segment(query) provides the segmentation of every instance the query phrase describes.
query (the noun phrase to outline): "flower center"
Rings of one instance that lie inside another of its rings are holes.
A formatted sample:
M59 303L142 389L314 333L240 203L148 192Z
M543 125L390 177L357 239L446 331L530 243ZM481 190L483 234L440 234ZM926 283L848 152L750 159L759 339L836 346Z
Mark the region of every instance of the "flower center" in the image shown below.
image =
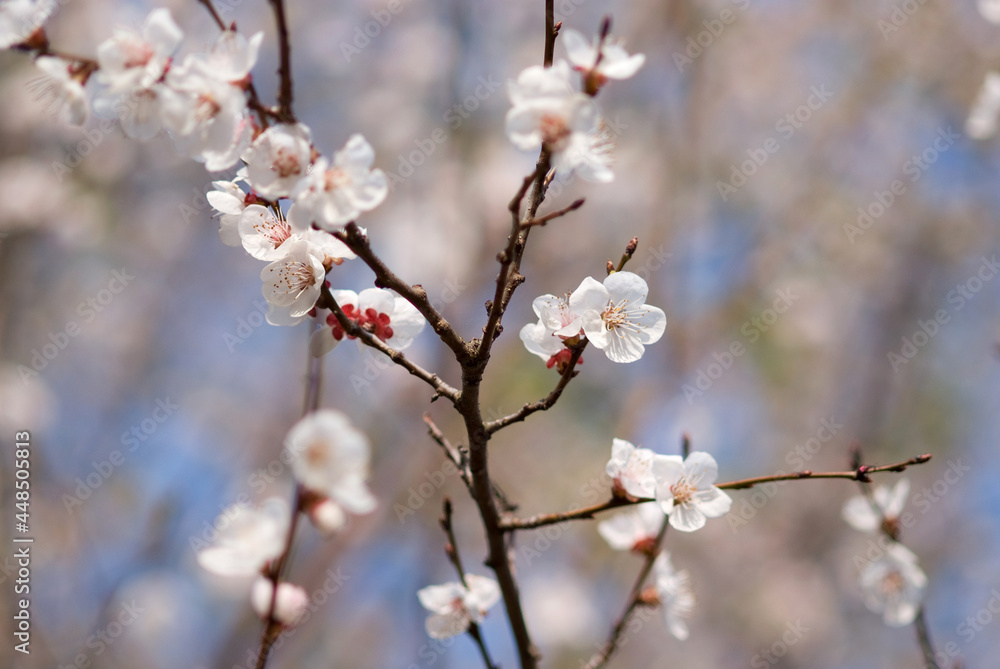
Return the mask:
M292 261L283 266L279 272L278 282L285 285L285 293L293 295L297 298L301 294L316 283L316 278L313 273L312 268L308 263L297 261Z
M307 448L304 454L306 461L311 468L318 468L326 464L327 458L327 449L325 449L323 443L319 441L311 443Z
M612 300L601 316L606 328L610 331L621 329L633 332L638 332L640 328L639 323L631 321L631 317L635 315L641 315L637 311L629 308L629 300L625 299L616 305ZM619 336L624 336L624 333L619 333Z
M378 312L373 308L369 308L362 312L356 307L348 304L343 306L342 310L347 318L355 322L361 327L375 336L383 342L387 342L393 335L390 316L384 313ZM327 324L331 326L334 338L338 341L342 340L346 333L334 314L330 314L327 318ZM356 339L354 335L346 335L350 339Z
M272 170L276 172L280 178L287 178L301 173L301 165L298 156L294 153L282 147L277 149L272 164Z
M325 172L325 181L324 186L325 190L330 191L350 185L352 181L350 175L344 170L338 167L332 167Z
M540 130L542 137L544 143L554 150L559 150L559 146L564 140L570 136L571 132L567 125L564 117L556 114L549 113L542 116L540 122Z
M277 248L289 238L292 234L290 225L286 221L280 220L272 220L271 222L265 223L257 223L253 225L254 231L263 236L272 244L273 248Z
M671 486L670 490L674 498L676 504L682 505L687 504L692 500L696 491L695 486L691 485L686 479L682 478L676 483Z
M904 588L905 582L899 571L890 571L883 579L881 586L885 595L890 597L900 594Z
M125 68L141 67L147 64L154 54L152 47L144 41L133 39L126 42L121 46L125 56L124 63Z
M208 121L213 119L221 112L222 108L212 95L208 94L204 94L198 97L197 106L197 117L202 121Z

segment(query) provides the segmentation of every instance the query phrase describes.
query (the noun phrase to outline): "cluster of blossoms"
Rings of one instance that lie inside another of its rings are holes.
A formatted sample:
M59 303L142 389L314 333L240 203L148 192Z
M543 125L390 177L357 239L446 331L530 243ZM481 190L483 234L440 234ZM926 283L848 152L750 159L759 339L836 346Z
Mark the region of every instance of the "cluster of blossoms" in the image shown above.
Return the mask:
M633 272L613 272L601 283L590 277L585 278L576 290L564 296L542 295L534 300L533 309L540 320L535 324L527 324L521 330L520 337L528 351L545 360L548 367L561 367L569 361L569 348L584 338L603 351L611 361L623 363L636 361L642 357L646 345L654 343L660 339L666 327L666 317L661 309L644 303L649 289L646 282Z
M642 596L645 603L662 607L667 626L672 635L681 640L688 638L687 619L693 611L695 601L687 571L675 569L667 552L659 553L659 539L667 524L678 530L688 532L702 528L708 519L727 514L732 500L713 484L717 477L717 464L712 456L704 452L692 452L686 458L658 454L648 449L638 448L625 440L615 439L612 446L612 456L606 467L606 473L612 478L614 495L632 500L651 499L598 524L598 532L614 550L625 550L656 557L653 567L654 587Z
M917 556L897 540L899 529L899 517L904 507L910 488L909 481L901 478L892 489L879 485L870 496L860 495L849 499L845 504L842 515L844 519L852 528L865 533L881 533L889 538L889 545L878 559L864 563L859 576L859 581L866 605L871 611L882 614L884 623L895 628L913 623L920 611L927 585L927 577L918 564Z
M321 410L309 414L292 427L285 440L286 451L294 476L302 488L300 507L323 534L332 535L346 523L347 513L364 514L373 511L377 503L366 484L369 473L370 445L366 436L351 424L345 414L332 410ZM213 544L198 551L198 563L208 571L225 577L257 577L251 588L251 602L259 615L266 619L273 606L273 619L285 626L293 626L306 611L309 601L303 588L283 581L277 585L277 598L271 605L275 586L270 574L275 560L284 553L287 544L292 510L282 498L273 497L254 508L237 504L226 509L215 523L220 530Z
M644 63L645 57L641 54L629 56L619 44L607 43L606 35L598 36L591 44L578 32L568 29L561 32L569 60L559 60L550 67L532 66L522 71L516 80L508 82L508 92L512 105L506 117L506 134L516 147L523 150L537 150L541 145L550 152L554 169L567 175L575 173L585 180L595 182L608 182L613 180L610 137L594 97L608 79L626 79L632 77Z
M262 270L263 293L269 304L268 321L276 325L294 325L313 313L330 268L356 256L331 233L381 204L389 190L384 172L373 168L374 151L364 137L355 133L331 159L321 156L312 145L310 129L301 123L278 123L261 128L249 111L248 96L263 32L248 39L234 30L223 30L208 52L176 57L184 36L167 9L153 9L138 31L119 28L97 48L96 61L51 55L42 25L55 7L55 0L6 0L0 7L0 47L18 46L40 52L35 62L46 75L46 93L74 124L85 122L92 107L97 114L118 117L126 136L146 141L166 130L179 152L201 162L213 173L242 165L233 180L216 181L207 199L221 217L220 237L227 245L243 247L252 257L270 263ZM377 324L375 335L398 350L406 347L423 326L415 311L388 291L364 292L360 301L343 294L337 300L350 307L349 318L360 325ZM338 342L336 318L330 313L327 330L311 347L316 352L326 352ZM291 201L286 210L281 207L282 198Z

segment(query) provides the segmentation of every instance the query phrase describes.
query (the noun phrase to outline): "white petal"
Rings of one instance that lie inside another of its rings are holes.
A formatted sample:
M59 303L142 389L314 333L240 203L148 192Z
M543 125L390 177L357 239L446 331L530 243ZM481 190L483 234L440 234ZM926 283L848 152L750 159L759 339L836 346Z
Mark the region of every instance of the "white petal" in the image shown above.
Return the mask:
M713 486L713 487L707 490L698 491L694 497L695 504L708 518L715 518L724 515L729 512L732 502L731 498L721 490Z
M715 460L709 453L697 451L689 454L684 462L685 476L688 482L698 488L706 487L714 483L718 476L718 466Z
M454 602L463 598L466 590L457 581L444 584L428 586L418 591L417 596L422 606L429 611L437 613L448 613L454 610Z
M669 522L672 527L680 531L687 532L695 531L703 527L706 523L706 516L696 505L690 504L683 504L679 505L675 504L669 515Z
M431 638L440 639L448 638L465 632L469 628L470 621L462 611L456 611L446 615L436 614L428 617L425 624L426 631Z

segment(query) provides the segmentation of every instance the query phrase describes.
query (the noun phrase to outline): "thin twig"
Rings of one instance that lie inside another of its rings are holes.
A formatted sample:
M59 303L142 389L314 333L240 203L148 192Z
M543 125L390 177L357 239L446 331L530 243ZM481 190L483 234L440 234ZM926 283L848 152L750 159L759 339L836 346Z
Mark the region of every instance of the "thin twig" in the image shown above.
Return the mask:
M324 284L318 306L328 308L333 312L338 322L347 334L357 338L364 344L380 352L389 358L392 362L406 370L412 375L422 380L433 388L437 396L445 397L454 403L458 399L459 391L442 380L435 374L424 369L411 361L402 353L390 347L354 321L348 318L339 305L328 288Z
M291 511L292 515L282 553L272 564L267 575L272 585L272 595L261 640L257 658L256 669L264 669L272 647L282 630L282 624L274 618L277 604L278 587L293 546L305 490L301 484L296 484L294 499ZM322 359L310 356L303 405L303 416L315 412L320 405L322 382Z
M864 496L868 501L873 511L879 519L879 532L893 544L903 545L901 541L898 519L888 517L875 498L870 480L859 480L859 485ZM926 669L941 669L937 663L935 651L926 622L924 607L921 605L914 620L914 626L919 647L924 658ZM861 446L855 443L851 449L851 464L856 467L861 458Z
M196 0L205 7L221 31L227 31L227 26L219 14L210 0Z
M486 423L485 427L488 433L492 434L514 423L523 421L530 415L536 412L550 409L557 401L566 387L577 372L575 368L587 344L587 340L583 339L575 346L571 348L571 356L555 388L544 398L535 402L525 404L516 412L505 417Z
M610 635L608 640L598 653L593 656L583 669L599 669L605 665L617 649L626 625L633 611L639 604L642 587L652 570L669 526L668 517L664 516L660 530L655 540L653 548L646 553L645 561L631 590L625 608L617 620Z
M280 61L278 73L280 78L279 92L278 97L279 110L278 114L281 121L287 123L294 123L295 119L292 111L293 87L291 68L291 50L283 0L269 0L275 15L275 20L279 43Z
M835 472L820 472L804 471L792 473L759 477L717 484L718 488L731 490L751 488L764 483L791 480L816 479L836 479L861 480L869 474L904 471L908 466L926 463L931 459L931 455L921 455L903 462L880 466L862 466L853 471ZM620 497L612 497L608 501L571 511L559 513L540 514L529 518L508 518L503 521L502 526L506 531L537 528L568 521L592 519L598 513L620 507L652 501L646 498L627 499Z
M921 607L914 622L918 643L921 649L927 669L941 669L937 663L935 650L930 636L929 629L926 622L924 607Z
M582 207L585 202L585 198L579 198L568 206L540 217L534 218L520 224L520 229L526 229L535 226L544 226L550 221L563 216Z
M455 567L462 585L468 590L468 585L453 530L452 519L453 508L450 498L445 496L443 500L443 513L440 524L447 537L446 552L449 559ZM496 669L477 623L471 621L467 633L476 643L487 669Z
M460 363L468 359L470 354L467 344L451 325L431 304L423 287L419 285L411 285L404 281L391 271L379 257L373 252L367 238L353 221L347 225L345 230L331 233L338 239L346 244L375 274L375 286L393 290L409 302L424 316L443 343L449 347Z
M433 440L441 446L449 460L456 466L463 481L471 493L471 477L468 470L467 456L459 449L453 446L434 422L429 413L425 413L423 419L428 428L429 433Z

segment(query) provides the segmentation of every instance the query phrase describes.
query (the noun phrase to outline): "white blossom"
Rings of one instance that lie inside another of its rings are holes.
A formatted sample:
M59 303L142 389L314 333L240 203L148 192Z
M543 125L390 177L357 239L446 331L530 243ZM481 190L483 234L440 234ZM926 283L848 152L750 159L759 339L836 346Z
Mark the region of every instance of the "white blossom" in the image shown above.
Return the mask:
M611 181L614 175L608 168L606 156L596 149L601 146L601 119L596 105L590 97L576 90L572 82L572 71L566 61L560 60L550 68L532 66L521 72L516 82L508 82L508 93L513 106L507 113L505 123L507 136L518 149L529 150L544 145L552 152L553 167L558 171L569 173L576 171L582 178L592 181Z
M894 627L908 625L914 621L919 611L927 585L927 577L919 566L917 556L900 543L893 543L881 558L868 564L861 572L859 580L866 606L873 612L882 614L885 624Z
M465 574L467 589L461 582L453 582L425 587L416 593L421 605L433 614L426 619L426 629L431 638L440 639L451 637L462 633L467 630L470 624L481 622L489 609L500 600L499 586L493 579L473 574Z
M877 532L882 526L883 518L891 524L896 522L905 505L911 485L907 479L899 479L891 489L884 486L877 486L872 494L874 503L878 508L878 512L873 506L873 501L863 494L853 497L846 502L842 511L842 518L853 528L862 532Z
M996 24L1000 24L1000 0L978 0L977 5L979 11L983 18L992 23Z
M282 498L268 498L258 508L239 504L233 505L224 510L215 523L219 535L211 546L203 549L197 553L198 562L206 570L224 576L247 576L257 574L272 560L278 557L283 551L290 519L289 506Z
M597 527L598 532L614 550L622 550L638 552L643 552L651 549L666 517L663 511L657 503L651 502L637 505L609 519L600 522Z
M280 308L288 308L288 315L293 318L303 316L311 310L320 296L326 272L323 262L323 258L319 257L311 244L304 240L291 240L284 245L285 255L267 265L261 272L262 286L262 293L268 303Z
M205 70L218 80L236 84L242 83L250 73L257 60L260 46L264 36L263 32L257 32L249 40L238 32L230 30L222 31L208 53L201 54L200 59Z
M583 73L585 77L595 77L597 89L608 79L624 80L633 77L645 61L645 56L641 54L629 55L621 45L606 38L601 49L602 56L599 65L594 69L598 54L598 45L601 40L596 35L590 43L578 30L564 29L559 33L567 53L567 57L574 69Z
M612 479L615 489L621 491L634 498L651 498L655 495L656 482L653 475L652 464L656 455L653 451L643 448L637 448L628 441L613 438L612 456L606 466L606 473Z
M202 162L212 158L212 167L216 170L229 168L237 162L240 154L235 145L244 145L250 136L245 94L241 89L217 78L207 71L197 55L189 55L184 61L171 67L166 78L167 85L162 93L162 113L164 124L171 133L179 152Z
M89 105L83 85L77 75L78 67L75 63L61 58L48 56L40 56L35 61L36 66L45 74L45 80L42 89L45 103L53 106L55 113L60 114L70 123L77 125L81 125L86 122L89 111Z
M348 290L334 290L330 292L347 318L357 323L394 350L401 351L407 349L426 324L426 320L415 307L405 299L388 290L373 288L356 293ZM332 311L326 318L327 326L313 334L310 343L310 350L314 356L319 357L329 352L346 337L352 339L341 326Z
M234 179L230 181L221 180L212 182L213 189L205 195L211 207L220 215L220 224L219 235L222 242L229 246L237 247L243 245L238 228L239 220L244 210L249 204L253 204L256 198L252 193L245 193L238 184L246 182L246 173L245 168L241 168Z
M56 0L1 0L0 5L0 49L6 49L23 42L33 34L37 29L41 28L58 4Z
M262 619L266 620L271 609L272 600L275 600L273 619L285 627L292 627L302 618L310 603L306 591L299 586L286 582L278 583L276 599L274 595L274 583L266 577L259 577L253 584L251 592L251 602L255 611Z
M369 475L370 455L371 446L366 435L351 424L347 416L339 411L326 409L310 413L293 426L286 438L286 447L293 457L292 470L297 480L310 490L328 498L346 510L357 514L368 513L376 507L376 501L367 487L366 481Z
M687 570L676 570L671 562L669 553L664 552L659 555L654 563L653 576L656 591L662 607L664 616L668 629L673 636L679 640L687 640L689 633L686 620L693 612L696 600L690 585L689 576Z
M703 452L692 452L684 461L678 456L657 455L652 462L652 471L655 478L655 496L664 511L669 514L670 525L678 530L688 532L699 529L705 525L706 519L722 516L730 510L731 498L713 484L718 475L717 463L710 454Z
M987 139L996 133L998 116L1000 112L1000 72L992 71L987 73L976 99L973 104L965 124L965 131L973 139ZM1000 7L1000 1L996 4Z
M242 245L249 255L259 260L272 261L285 255L284 244L293 237L291 227L284 218L276 216L270 208L254 204L244 208L240 215L237 228Z
M163 98L167 88L161 82L173 55L184 35L171 17L169 10L161 8L152 11L144 22L140 34L125 28L116 28L113 36L99 45L97 55L100 68L97 74L98 80L109 88L95 102L95 108L105 113L112 112L120 118L124 132L130 137L144 140L153 138L162 128Z
M580 314L582 328L590 342L597 348L602 349L610 360L621 363L635 361L642 357L645 345L657 342L665 330L666 320L664 312L659 308L645 304L648 288L646 282L639 276L630 272L615 272L608 276L602 284L590 277L586 278L570 296L570 306L574 313Z
M243 157L247 164L249 183L260 196L270 200L289 196L306 175L311 159L311 134L307 126L301 123L293 125L285 124L273 125L255 139Z
M372 210L384 200L388 192L388 183L383 170L371 168L374 161L374 150L361 134L353 134L344 148L336 153L331 164L324 158L318 159L309 172L296 188L293 194L294 203L289 212L289 221L298 230L308 229L313 223L324 229L331 230L354 220L363 212Z
M326 535L332 535L343 527L347 521L347 517L343 509L340 505L328 498L323 498L310 506L307 511L308 517L315 527L322 533Z
M539 320L536 324L526 324L521 330L519 336L528 351L544 360L550 368L564 358L568 361L568 351L564 344L565 339L580 334L579 316L571 311L568 295L558 296L546 294L536 298L533 302L532 307Z

